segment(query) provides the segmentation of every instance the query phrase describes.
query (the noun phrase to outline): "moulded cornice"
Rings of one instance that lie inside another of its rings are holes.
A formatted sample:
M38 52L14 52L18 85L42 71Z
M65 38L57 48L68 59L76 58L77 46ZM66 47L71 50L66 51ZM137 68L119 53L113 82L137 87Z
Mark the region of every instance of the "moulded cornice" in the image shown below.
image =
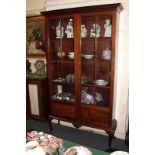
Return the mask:
M60 9L71 8L82 7L86 6L99 5L119 3L125 3L126 0L78 0L74 1L70 0L46 0L46 6L45 4L46 11L56 10Z

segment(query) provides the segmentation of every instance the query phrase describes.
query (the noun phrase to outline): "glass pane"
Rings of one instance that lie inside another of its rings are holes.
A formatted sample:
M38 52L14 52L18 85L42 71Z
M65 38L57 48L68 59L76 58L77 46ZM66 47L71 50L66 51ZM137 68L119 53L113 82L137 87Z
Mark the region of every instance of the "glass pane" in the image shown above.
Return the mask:
M98 58L106 60L111 60L111 47L112 47L111 43L111 39L106 39L106 40L102 38L98 39L96 39L96 52L95 50L96 54L96 58Z
M52 86L51 84L52 90L52 99L55 100L61 101L74 102L75 100L75 82L74 67L73 63L62 62L60 61L58 62L52 62L52 79Z
M81 89L81 103L84 104L91 105L95 105L96 104L95 101L95 87L87 86L82 86Z
M82 104L86 104L98 106L108 106L109 104L110 90L111 68L111 61L112 55L111 51L112 47L111 30L112 27L111 22L111 16L85 16L81 18L81 102ZM104 25L109 24L107 27Z
M111 38L112 36L112 17L107 15L103 15L105 16L96 16L96 24L99 28L100 33L99 37L96 38Z
M68 18L63 18L61 19L62 23L62 27L64 28L64 37L62 38L68 38L69 39L74 38L74 21L73 17L66 17Z
M88 86L82 86L81 91L81 104L84 104L98 106L104 106L104 107L108 106L109 100L109 93L110 95L109 89L105 89L101 87L96 87L96 88L92 86L86 87Z
M51 19L50 24L51 31L50 38L51 63L52 65L51 67L52 87L52 99L54 100L61 101L69 103L74 103L75 101L75 82L74 63L74 28L73 30L74 25L74 21L72 17L66 17L68 18L55 19Z
M51 60L55 61L62 58L64 54L62 51L62 46L61 37L63 34L63 27L61 25L61 19L51 19L49 23L49 33L50 31L49 35L50 41L49 39L50 43L50 52Z
M61 83L60 84L54 83L53 82L51 87L53 88L51 89L52 93L52 100L62 101L63 99L62 95L63 89L63 87Z
M62 77L64 77L65 81L65 82L70 83L74 83L75 82L74 67L73 63L65 62L63 62L62 65Z
M91 16L86 16L88 17L82 17L81 20L81 102L82 104L95 105L95 88L93 82L95 79L95 35L96 37L95 31L92 31L93 24L94 26L95 24L95 17Z
M101 59L96 59L95 68L95 84L97 85L106 86L110 84L111 67L111 65L110 61L104 61Z
M51 75L52 79L50 79L54 82L63 82L57 79L64 78L62 76L62 72L61 61L54 61L56 62L52 62L51 65L51 73L52 77Z
M64 28L64 37L62 39L62 50L65 54L64 58L65 60L74 61L74 21L73 17L66 17L68 18L63 18L61 19L62 23L62 25Z
M74 61L74 40L72 39L63 39L62 42L62 51L64 52L64 56L63 59L71 61Z
M95 36L95 31L92 31L95 29L93 29L95 25L96 20L94 16L83 16L81 19L81 38L90 38L88 37L94 38Z
M106 89L103 87L98 87L100 86L96 87L95 98L95 102L96 106L102 106L107 107L109 104L110 90L111 89Z
M95 79L95 71L94 64L94 60L89 61L89 60L86 61L82 60L81 67L81 84L89 84L93 83L93 82Z
M63 101L64 101L71 102L69 103L75 102L75 85L71 85L63 84L63 91L62 95L63 97Z
M51 41L52 40L63 38L64 34L64 29L62 25L61 24L61 19L51 19L49 22L49 28L50 36L49 36Z

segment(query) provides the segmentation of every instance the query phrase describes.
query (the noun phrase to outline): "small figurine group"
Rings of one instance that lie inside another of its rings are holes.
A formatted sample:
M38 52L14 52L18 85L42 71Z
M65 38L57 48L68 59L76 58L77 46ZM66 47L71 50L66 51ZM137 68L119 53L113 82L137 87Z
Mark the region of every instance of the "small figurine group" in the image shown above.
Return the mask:
M112 33L112 28L111 21L110 19L106 19L105 21L104 28L105 29L104 33L104 37L111 37ZM65 31L66 35L67 33L67 38L74 38L73 20L72 18L70 19L69 19L66 30ZM90 37L98 37L96 38L100 37L101 28L100 27L98 24L92 24L92 26L90 32ZM61 26L60 21L56 27L56 38L63 38L64 34L64 28L65 27ZM81 37L84 38L87 36L87 30L85 25L81 25Z
M99 38L100 36L101 29L99 25L97 24L92 24L92 26L90 32L90 37L95 37ZM104 28L105 29L104 33L104 37L111 37L111 31L112 33L111 28L112 30L111 20L110 19L106 19L105 21ZM87 30L85 26L86 25L81 25L81 37L84 38L87 36Z
M66 31L65 32L67 34L67 38L73 38L74 37L73 24L73 19L69 19L69 20ZM56 38L63 38L64 34L64 30L63 26L61 26L60 21L59 23L56 27Z
M100 37L100 26L97 24L93 24L92 27L90 34L90 37L98 37L96 38Z
M105 21L104 28L105 29L104 33L104 37L111 37L111 31L112 33L111 29L112 30L111 20L110 19L106 19ZM93 24L91 29L90 32L90 37L98 37L96 38L100 37L100 33L101 29L99 25L97 24Z
M64 32L63 34L64 28L61 26L60 21L59 23L56 27L56 38L63 38Z

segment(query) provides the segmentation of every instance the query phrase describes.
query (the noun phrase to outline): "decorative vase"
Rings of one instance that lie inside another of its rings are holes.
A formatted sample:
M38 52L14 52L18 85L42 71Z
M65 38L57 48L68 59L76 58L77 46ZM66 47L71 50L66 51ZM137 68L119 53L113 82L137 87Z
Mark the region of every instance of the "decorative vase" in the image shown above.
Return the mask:
M111 58L111 49L110 51L107 47L103 52L102 55L103 59L108 60L112 59Z

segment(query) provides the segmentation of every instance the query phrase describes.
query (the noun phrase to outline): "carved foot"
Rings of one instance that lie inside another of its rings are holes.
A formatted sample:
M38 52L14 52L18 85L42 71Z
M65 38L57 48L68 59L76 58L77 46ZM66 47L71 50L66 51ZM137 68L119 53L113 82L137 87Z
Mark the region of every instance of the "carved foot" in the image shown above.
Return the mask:
M48 123L50 128L50 133L52 130L52 125L51 121L52 119L49 115L48 119Z
M60 125L60 120L58 120L58 125Z
M111 128L106 130L106 134L107 133L109 137L109 141L108 142L109 146L111 146L112 139L115 138L114 136L117 125L117 120L115 119L112 120L112 124Z
M81 125L77 123L72 123L75 128L77 128L81 127Z

